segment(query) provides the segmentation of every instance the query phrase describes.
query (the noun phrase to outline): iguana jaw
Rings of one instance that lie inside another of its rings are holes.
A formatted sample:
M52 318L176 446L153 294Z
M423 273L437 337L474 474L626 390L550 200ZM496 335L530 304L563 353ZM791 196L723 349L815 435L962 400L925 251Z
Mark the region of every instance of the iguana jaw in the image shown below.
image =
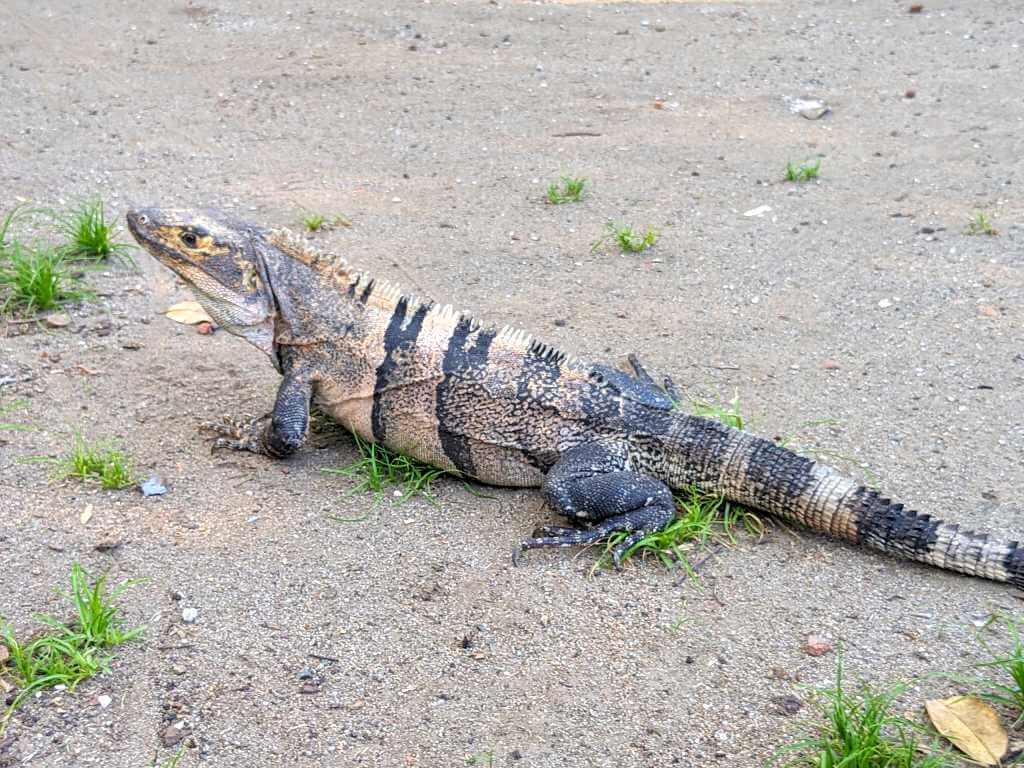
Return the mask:
M127 213L128 228L139 244L159 261L180 276L194 291L196 298L215 322L233 334L241 336L276 360L274 345L275 305L264 267L250 241L254 233L239 229L218 214L202 211L149 208L132 210Z

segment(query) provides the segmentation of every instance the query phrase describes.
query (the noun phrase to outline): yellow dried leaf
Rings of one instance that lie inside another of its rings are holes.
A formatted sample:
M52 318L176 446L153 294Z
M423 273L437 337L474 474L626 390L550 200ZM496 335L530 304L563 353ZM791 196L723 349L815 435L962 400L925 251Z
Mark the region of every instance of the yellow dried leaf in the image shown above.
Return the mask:
M957 696L946 699L926 701L925 706L929 717L937 730L963 752L976 762L988 766L998 765L1008 746L1008 738L997 713L986 703L976 698L963 696Z
M185 301L176 304L168 308L164 313L169 319L182 324L194 325L203 322L207 322L212 323L213 321L199 303L194 301Z

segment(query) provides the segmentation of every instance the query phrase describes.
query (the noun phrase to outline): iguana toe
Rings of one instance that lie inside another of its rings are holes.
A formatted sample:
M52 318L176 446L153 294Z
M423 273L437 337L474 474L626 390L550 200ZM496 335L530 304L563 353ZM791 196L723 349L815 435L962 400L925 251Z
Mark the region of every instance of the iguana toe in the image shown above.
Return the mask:
M262 416L253 419L248 422L226 417L219 421L208 421L201 424L200 429L218 436L211 445L211 452L223 449L229 449L239 451L246 451L260 454L265 453L263 437L267 416Z

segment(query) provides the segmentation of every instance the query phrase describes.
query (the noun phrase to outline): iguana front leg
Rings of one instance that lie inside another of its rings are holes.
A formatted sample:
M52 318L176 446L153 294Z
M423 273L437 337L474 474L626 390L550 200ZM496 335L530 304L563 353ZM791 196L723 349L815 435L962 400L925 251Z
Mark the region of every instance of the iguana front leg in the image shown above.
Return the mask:
M304 442L308 433L310 402L312 394L312 382L309 377L290 371L285 376L278 391L273 412L244 423L226 419L221 422L206 422L201 427L220 436L213 444L213 449L224 448L251 452L276 458L284 458L294 453Z
M665 528L675 516L675 508L671 492L665 484L649 476L628 470L628 453L624 445L593 443L580 446L567 451L548 473L543 488L544 497L562 514L574 520L593 521L594 525L588 529L578 530L552 528L544 535L520 542L520 550L544 547L564 547L589 544L618 531L625 531L630 533L612 552L616 566L627 550L642 538Z

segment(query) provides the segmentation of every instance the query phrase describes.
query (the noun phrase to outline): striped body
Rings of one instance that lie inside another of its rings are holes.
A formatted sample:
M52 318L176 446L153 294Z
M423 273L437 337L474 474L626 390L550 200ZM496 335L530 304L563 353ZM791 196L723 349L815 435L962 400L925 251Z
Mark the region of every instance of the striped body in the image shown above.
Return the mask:
M262 230L215 215L188 211L145 211L129 213L130 230L151 253L193 285L201 302L219 323L266 351L284 376L271 423L236 431L227 446L282 457L298 449L306 435L310 397L335 420L369 439L443 469L495 485L543 488L546 498L564 514L596 523L591 532L530 539L522 547L579 544L614 530L630 531L632 539L665 526L671 518L670 489L697 487L822 532L882 551L948 569L1024 586L1024 548L907 510L831 469L765 439L674 410L673 400L632 360L632 373L575 359L514 329L485 325L460 312L401 294L395 286L368 278L337 257L315 251L289 232Z

